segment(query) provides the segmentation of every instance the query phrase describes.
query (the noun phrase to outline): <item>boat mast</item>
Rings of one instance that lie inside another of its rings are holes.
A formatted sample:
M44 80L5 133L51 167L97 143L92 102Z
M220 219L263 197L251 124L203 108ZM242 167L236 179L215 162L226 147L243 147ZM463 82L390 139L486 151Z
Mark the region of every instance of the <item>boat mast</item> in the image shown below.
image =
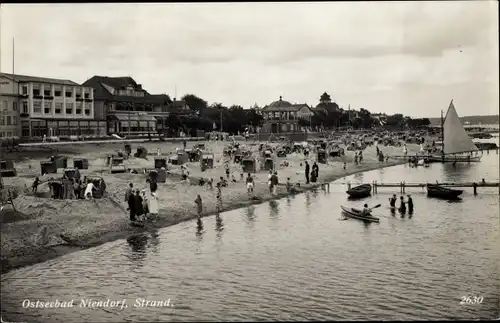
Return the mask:
M442 147L442 151L441 153L443 161L444 161L444 123L443 114L443 110L441 110L441 135Z

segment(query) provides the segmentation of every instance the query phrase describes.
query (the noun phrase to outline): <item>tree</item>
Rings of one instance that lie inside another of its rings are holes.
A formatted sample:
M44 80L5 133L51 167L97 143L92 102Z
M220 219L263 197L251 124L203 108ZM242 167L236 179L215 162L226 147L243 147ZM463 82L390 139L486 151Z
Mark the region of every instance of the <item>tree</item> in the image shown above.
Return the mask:
M201 115L201 114L208 105L208 103L204 100L200 98L193 94L187 94L182 97L182 98L191 109L196 113Z
M388 116L386 120L386 126L394 128L403 128L405 124L405 119L403 115L401 114L393 114L395 115Z
M246 110L247 118L247 120L248 124L254 127L261 127L263 124L264 119L262 115L259 114L257 109L256 108L252 108L248 110Z

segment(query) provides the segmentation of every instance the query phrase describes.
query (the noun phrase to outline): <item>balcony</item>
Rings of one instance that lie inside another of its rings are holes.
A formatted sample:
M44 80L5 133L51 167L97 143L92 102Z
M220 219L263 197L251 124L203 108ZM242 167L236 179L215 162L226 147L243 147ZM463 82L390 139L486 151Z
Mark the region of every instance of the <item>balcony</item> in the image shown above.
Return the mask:
M48 95L50 96L44 96L44 99L47 100L53 100L54 98L55 97Z
M19 95L23 98L28 98L29 96L29 94L27 93L23 93Z
M84 101L84 99L80 97L78 97L77 96L76 101L80 102Z
M94 100L90 98L85 98L84 101L87 102L91 102Z
M34 99L43 99L43 96L39 94L35 94L33 95Z
M28 118L29 117L29 113L20 113L20 117L23 118Z

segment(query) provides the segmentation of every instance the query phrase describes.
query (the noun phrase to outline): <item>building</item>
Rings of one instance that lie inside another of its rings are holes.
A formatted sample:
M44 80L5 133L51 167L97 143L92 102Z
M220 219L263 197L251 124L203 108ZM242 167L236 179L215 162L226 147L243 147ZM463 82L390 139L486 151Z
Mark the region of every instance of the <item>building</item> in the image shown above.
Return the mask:
M21 127L19 109L19 87L17 82L4 77L0 77L0 137L13 137L15 136L20 137L21 133Z
M95 110L96 117L100 120L106 120L108 133L115 133L121 135L132 135L154 133L163 131L166 127L165 122L169 114L191 114L191 110L184 101L176 101L172 102L169 96L164 94L154 95L149 93L131 77L117 77L93 76L82 85L94 88Z
M283 101L281 95L279 100L274 102L264 107L261 111L264 121L262 132L268 132L277 134L282 133L301 131L303 129L299 124L299 120L302 119L310 123L314 113L307 104L293 104L287 101Z
M93 88L83 87L74 81L13 74L0 73L1 82L8 88L13 88L13 96L17 96L17 106L20 122L20 137L27 139L39 139L44 136L57 136L61 139L67 139L72 135L100 136L105 133L105 124L94 120Z
M316 107L312 108L313 112L320 112L320 113L328 115L330 113L338 112L340 111L340 107L336 103L332 101L330 95L326 92L324 92L321 96L318 104Z

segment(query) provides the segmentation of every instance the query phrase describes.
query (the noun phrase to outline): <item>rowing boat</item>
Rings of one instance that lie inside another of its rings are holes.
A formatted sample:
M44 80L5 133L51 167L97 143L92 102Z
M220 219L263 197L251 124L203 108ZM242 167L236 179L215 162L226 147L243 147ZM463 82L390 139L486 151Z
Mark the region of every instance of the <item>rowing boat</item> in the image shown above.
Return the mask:
M347 207L341 206L344 215L348 217L358 219L369 222L379 222L379 218L378 218L371 216L362 215L362 211L354 208Z
M362 198L370 196L371 192L371 185L369 184L364 184L357 186L350 189L345 192L352 198Z
M428 196L438 198L451 200L458 199L459 197L463 192L463 190L458 190L446 188L436 184L427 184L427 188Z

